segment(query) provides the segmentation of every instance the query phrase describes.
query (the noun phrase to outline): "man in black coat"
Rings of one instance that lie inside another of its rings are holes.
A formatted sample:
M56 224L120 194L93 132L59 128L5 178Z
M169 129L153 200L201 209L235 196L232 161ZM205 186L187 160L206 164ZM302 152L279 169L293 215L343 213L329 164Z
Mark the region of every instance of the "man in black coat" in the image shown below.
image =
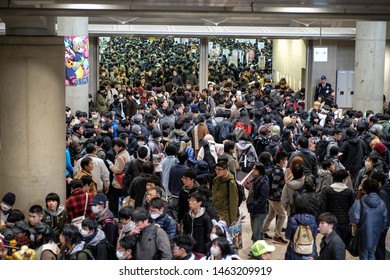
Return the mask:
M324 74L322 77L321 75L321 83L317 84L315 91L314 101L317 101L319 96L321 96L323 99L324 100L328 98L330 94L330 93L334 91L330 83L327 83L327 78Z
M320 260L346 260L346 251L345 244L335 230L334 230L337 224L337 220L335 216L328 212L323 212L319 217L319 232L324 235L320 244L320 252L317 258Z

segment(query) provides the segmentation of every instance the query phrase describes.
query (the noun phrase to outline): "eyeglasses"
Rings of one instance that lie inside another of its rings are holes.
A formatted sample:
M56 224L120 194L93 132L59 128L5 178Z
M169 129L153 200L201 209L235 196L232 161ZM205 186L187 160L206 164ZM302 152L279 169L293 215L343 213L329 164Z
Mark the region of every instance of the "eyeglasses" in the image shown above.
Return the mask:
M215 171L222 171L226 169L220 168L215 168Z

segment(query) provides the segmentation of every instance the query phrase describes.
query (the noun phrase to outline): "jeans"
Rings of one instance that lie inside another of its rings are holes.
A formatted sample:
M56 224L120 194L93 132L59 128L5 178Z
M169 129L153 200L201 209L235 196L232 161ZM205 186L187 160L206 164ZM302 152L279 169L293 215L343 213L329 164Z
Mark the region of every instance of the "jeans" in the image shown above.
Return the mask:
M250 214L250 218L252 233L252 238L251 238L253 242L264 238L262 230L264 221L266 217L266 216L265 212L264 214Z
M385 229L381 234L379 238L379 240L376 248L375 255L376 260L385 260L386 258L386 238L388 230L389 229Z
M359 259L362 260L375 260L375 256L376 246L375 247L365 248L364 249L360 248Z
M285 221L287 217L286 213L280 201L276 201L268 200L269 204L269 211L268 215L267 215L263 225L263 231L265 232L269 230L269 226L272 221L276 216L277 215L278 216L275 227L275 233L274 237L276 238L281 237L282 228Z

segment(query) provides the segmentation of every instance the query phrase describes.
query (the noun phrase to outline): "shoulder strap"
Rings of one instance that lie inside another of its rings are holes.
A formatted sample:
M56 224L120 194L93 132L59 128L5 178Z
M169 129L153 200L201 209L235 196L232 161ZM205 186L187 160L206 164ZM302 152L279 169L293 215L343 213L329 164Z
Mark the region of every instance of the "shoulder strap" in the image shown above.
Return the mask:
M86 201L84 210L84 214L83 214L85 217L87 208L88 202L88 194L86 191Z

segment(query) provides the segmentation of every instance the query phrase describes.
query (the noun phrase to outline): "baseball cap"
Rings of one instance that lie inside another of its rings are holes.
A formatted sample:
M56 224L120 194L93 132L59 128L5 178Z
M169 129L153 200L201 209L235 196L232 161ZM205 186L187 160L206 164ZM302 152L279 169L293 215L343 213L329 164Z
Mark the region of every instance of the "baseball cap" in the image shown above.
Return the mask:
M251 254L255 257L258 257L262 255L267 252L271 252L275 251L275 246L271 245L268 245L265 240L257 240L251 247L251 251L250 249Z
M133 125L132 128L132 132L136 135L138 135L142 133L141 128L139 125Z
M107 200L107 196L102 193L97 193L90 204L96 204L105 205L105 204Z
M324 75L322 75L321 78L321 80L326 79L328 78Z

